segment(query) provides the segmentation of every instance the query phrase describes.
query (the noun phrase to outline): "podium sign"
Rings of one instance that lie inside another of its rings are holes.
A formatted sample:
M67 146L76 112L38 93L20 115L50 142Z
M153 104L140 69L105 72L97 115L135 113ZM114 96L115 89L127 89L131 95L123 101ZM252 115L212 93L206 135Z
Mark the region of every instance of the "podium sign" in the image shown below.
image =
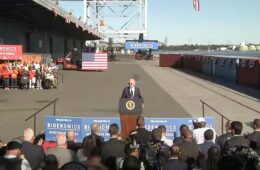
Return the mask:
M119 113L122 114L141 114L142 112L142 101L139 99L120 99L119 104Z

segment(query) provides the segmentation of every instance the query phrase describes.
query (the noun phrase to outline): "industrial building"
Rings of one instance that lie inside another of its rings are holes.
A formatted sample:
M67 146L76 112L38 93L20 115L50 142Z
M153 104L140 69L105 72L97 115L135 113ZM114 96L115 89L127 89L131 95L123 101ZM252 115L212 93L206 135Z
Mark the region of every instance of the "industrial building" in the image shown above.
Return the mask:
M0 44L12 44L23 45L23 53L38 53L44 55L49 55L53 58L66 55L71 50L74 48L83 49L86 40L92 40L101 39L103 35L95 31L94 29L82 22L80 18L76 18L72 13L63 9L52 1L48 0L0 0Z

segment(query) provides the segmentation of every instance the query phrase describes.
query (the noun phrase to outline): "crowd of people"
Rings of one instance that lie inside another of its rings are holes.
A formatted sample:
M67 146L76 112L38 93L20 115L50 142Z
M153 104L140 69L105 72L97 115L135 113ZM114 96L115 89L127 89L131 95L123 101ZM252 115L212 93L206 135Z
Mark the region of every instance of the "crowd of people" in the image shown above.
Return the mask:
M20 88L21 89L39 89L57 87L56 82L56 75L57 69L55 64L52 60L47 64L45 64L32 61L31 63L12 62L4 62L4 63L0 65L0 84L5 90L16 89Z
M218 136L213 128L207 128L205 118L197 118L194 122L194 128L190 129L186 124L180 125L180 136L172 140L167 137L167 130L165 125L161 125L151 131L145 130L145 124L144 117L138 116L136 122L137 128L130 132L128 139L122 139L120 135L120 129L118 124L111 124L108 131L110 135L110 139L105 142L104 137L100 136L100 125L96 123L91 125L91 135L84 137L83 141L76 141L76 135L74 131L68 130L66 134L58 133L55 142L45 140L44 133L40 134L35 137L32 128L25 129L22 141L11 141L6 144L0 143L1 150L0 157L0 170L56 170L60 169L75 170L168 170L245 170L260 170L260 119L255 119L252 124L254 130L251 134L242 135L243 127L242 123L238 121L227 122L225 134Z

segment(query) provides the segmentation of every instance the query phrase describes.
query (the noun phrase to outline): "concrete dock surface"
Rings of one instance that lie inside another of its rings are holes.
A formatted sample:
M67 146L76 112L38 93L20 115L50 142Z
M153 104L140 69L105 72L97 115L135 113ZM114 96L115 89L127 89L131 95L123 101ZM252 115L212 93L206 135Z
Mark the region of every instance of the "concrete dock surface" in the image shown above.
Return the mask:
M148 61L135 60L129 56L123 55L117 57L117 61L109 63L109 70L101 72L85 71L61 71L64 80L57 89L45 90L12 90L8 91L0 90L0 112L1 116L0 127L0 139L7 141L22 135L25 128L29 127L33 127L33 119L25 121L26 118L39 110L53 100L57 98L56 109L56 115L63 116L98 117L118 117L118 104L123 88L127 86L128 78L135 78L144 98L145 103L144 112L144 116L157 117L195 117L202 116L202 105L200 102L201 99L230 119L242 121L245 125L244 132L250 132L253 130L246 124L256 118L260 118L260 101L260 90L248 88L240 85L229 83L219 83L218 80L210 79L202 75L184 70L179 70L159 67L158 60ZM44 115L53 115L53 104L39 113L37 117L37 132L42 132L44 125ZM219 135L221 132L221 118L211 110L205 107L206 116L212 116L216 118L216 130Z

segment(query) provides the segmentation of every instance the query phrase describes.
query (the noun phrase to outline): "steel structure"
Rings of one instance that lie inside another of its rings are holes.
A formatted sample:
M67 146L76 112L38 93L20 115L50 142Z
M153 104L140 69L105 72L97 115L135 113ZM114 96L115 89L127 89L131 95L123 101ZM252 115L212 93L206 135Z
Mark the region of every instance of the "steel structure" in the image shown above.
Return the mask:
M138 39L140 33L143 33L145 37L147 33L147 0L84 0L84 10L85 22L95 28L98 32L102 32L107 38L113 38L115 42L121 42L127 39Z

